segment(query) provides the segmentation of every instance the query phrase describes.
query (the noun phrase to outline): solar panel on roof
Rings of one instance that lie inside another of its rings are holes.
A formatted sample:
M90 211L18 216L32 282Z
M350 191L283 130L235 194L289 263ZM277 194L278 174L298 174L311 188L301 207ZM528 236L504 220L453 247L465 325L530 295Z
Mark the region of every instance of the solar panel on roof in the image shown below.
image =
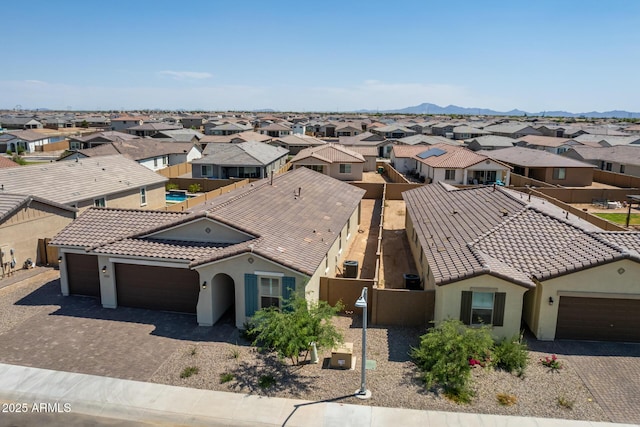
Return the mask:
M419 158L424 159L434 156L439 156L446 153L446 151L438 148L432 148L428 150L417 155Z

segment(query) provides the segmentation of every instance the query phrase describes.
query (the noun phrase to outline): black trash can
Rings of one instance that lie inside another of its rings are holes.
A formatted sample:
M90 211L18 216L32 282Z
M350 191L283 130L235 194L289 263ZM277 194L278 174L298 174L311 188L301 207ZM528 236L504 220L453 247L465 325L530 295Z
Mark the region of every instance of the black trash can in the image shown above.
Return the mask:
M358 266L359 264L357 260L345 260L343 263L343 277L346 278L357 278L358 276Z
M420 284L420 278L418 275L414 274L403 274L405 289L417 290L421 289Z

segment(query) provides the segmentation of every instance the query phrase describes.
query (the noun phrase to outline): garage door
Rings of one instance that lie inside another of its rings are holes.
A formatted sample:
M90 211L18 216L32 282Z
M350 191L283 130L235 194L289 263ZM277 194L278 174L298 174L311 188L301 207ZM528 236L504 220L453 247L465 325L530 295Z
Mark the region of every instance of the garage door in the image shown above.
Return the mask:
M157 267L123 264L115 264L117 300L119 306L123 306L188 313L195 313L199 294L199 275L195 271L184 269Z
M562 339L634 342L640 342L640 300L572 297L560 296L558 318L555 338Z
M100 283L99 270L97 256L93 255L75 254L67 253L65 256L69 289L70 294L96 297L100 297Z

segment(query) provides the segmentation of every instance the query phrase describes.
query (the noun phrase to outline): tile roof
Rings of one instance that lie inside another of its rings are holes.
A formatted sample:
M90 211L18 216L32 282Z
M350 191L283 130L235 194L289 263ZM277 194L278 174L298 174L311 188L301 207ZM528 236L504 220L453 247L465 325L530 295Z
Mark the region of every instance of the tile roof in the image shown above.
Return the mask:
M310 158L315 158L327 163L364 163L365 161L363 155L350 149L338 144L326 144L321 146L306 148L300 151L291 161L293 163Z
M189 260L192 267L222 259L235 254L251 252L308 275L313 275L341 230L360 203L366 191L305 168L300 168L275 177L271 186L269 179L258 181L215 198L186 212L162 212L97 208L90 208L55 237L52 243L57 245L85 247L96 253L127 256L141 256L168 259ZM170 228L176 230L180 225L201 218L208 218L225 224L254 236L245 241L235 244L188 242L153 238L152 234Z
M103 245L141 232L164 224L168 224L187 216L187 213L181 212L100 208L92 207L80 214L77 219L62 230L58 235L53 238L52 243L56 245L75 246L88 248Z
M11 135L19 139L27 141L37 141L49 138L49 136L32 130L18 130L16 131L9 131L4 133L3 135Z
M640 141L640 135L628 135L622 136L614 135L588 134L584 134L576 137L573 139L581 143L588 142L594 142L599 143L603 141L607 144L611 146L624 145L635 144Z
M100 139L111 142L114 141L125 141L129 140L140 139L140 137L126 133L121 132L117 131L105 131L103 132L97 132L82 136L78 137L71 137L72 140L83 142L90 142L96 139Z
M145 167L121 155L113 155L82 159L78 161L64 161L13 168L0 169L0 181L6 192L22 193L37 196L63 204L69 204L89 199L136 189L142 186L157 184L167 181L165 177L159 175Z
M198 164L211 164L227 166L233 166L237 165L244 166L264 166L269 164L286 155L289 151L285 148L273 146L265 143L254 141L248 141L236 144L226 143L220 143L208 144L203 152L204 157L195 160L191 163Z
M514 147L516 140L512 138L507 137L498 135L486 135L484 136L478 137L465 140L465 143L469 144L469 143L474 141L481 146L489 147Z
M447 144L437 144L430 146L399 146L397 145L393 147L394 157L399 158L413 158L433 168L442 168L463 169L479 163L488 159L486 155L481 155L466 148L461 146L455 146ZM417 156L435 148L445 151L440 155L423 158Z
M477 151L477 153L502 162L519 166L547 168L551 167L574 168L594 168L593 164L586 163L563 156L551 153L546 151L523 147L512 147L496 150L486 150Z
M121 154L126 157L133 160L138 161L171 154L179 154L188 153L194 147L194 143L188 142L164 142L157 139L147 138L140 138L129 142L121 141L117 141L98 145L88 149L77 150L86 157L91 157Z
M20 166L19 164L8 158L3 156L0 156L0 168L8 168Z
M517 141L522 141L527 145L531 145L545 147L559 147L565 145L569 145L576 144L575 140L568 138L562 138L546 136L532 135L528 135L523 137L518 138Z
M640 233L629 232L609 233L589 231L596 228L583 229L579 222L566 220L554 210L541 210L538 204L513 196L513 192L498 188L473 188L461 190L437 184L423 186L403 193L409 215L413 224L437 285L442 285L481 274L491 274L527 287L535 286L533 279L543 280L624 258L633 258L640 263Z
M320 139L313 137L305 135L289 135L272 139L274 143L275 142L282 142L288 145L295 146L318 146L326 144L326 142Z
M397 139L397 141L403 144L412 145L432 145L436 144L443 143L451 145L462 145L458 141L439 136L427 135L419 134L417 135L408 136L403 138Z
M585 160L595 160L599 161L601 160L625 164L636 165L640 165L640 146L630 145L621 145L619 146L594 148L578 146L572 147L568 153L572 150Z

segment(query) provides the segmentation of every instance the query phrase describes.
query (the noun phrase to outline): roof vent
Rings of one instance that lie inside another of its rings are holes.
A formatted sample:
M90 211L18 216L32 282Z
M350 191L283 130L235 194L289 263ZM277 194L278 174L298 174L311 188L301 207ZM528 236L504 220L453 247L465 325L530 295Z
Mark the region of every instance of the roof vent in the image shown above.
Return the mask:
M501 212L502 216L508 216L508 212L507 210L503 208L500 212Z

